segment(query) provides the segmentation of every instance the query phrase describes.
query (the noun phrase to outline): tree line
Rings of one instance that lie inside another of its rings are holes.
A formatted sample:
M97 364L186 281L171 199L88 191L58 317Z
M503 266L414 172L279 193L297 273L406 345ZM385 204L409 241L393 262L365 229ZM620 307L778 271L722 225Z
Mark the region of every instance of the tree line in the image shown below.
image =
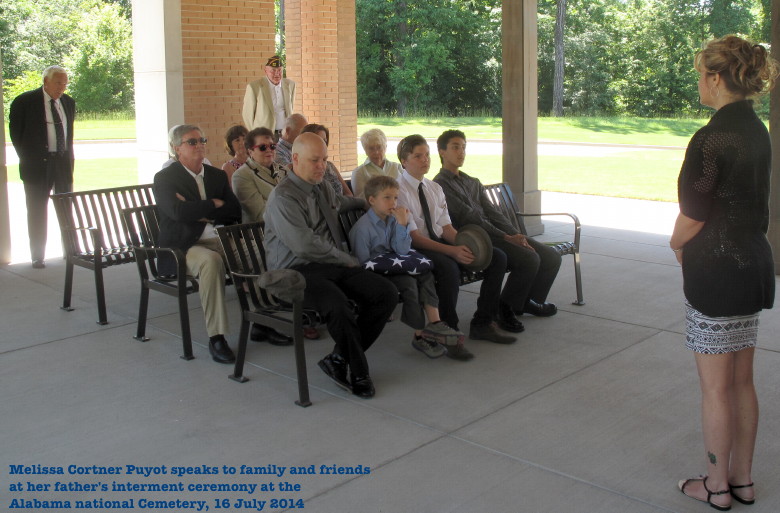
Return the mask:
M68 93L75 98L80 112L103 112L132 111L134 103L132 49L132 32L130 0L59 0L55 2L45 2L38 0L0 0L0 47L2 51L4 86L4 103L7 117L10 101L22 92L42 86L42 70L53 64L63 65L69 72Z
M566 115L674 116L700 113L691 58L707 39L735 32L765 44L770 40L771 0L538 0L538 107L542 116L552 112L555 101L556 25L559 29L559 104ZM358 109L363 114L501 115L501 0L356 0ZM70 72L69 92L75 98L81 112L132 111L134 102L130 0L60 0L56 3L33 0L0 0L0 28L6 112L15 95L41 85L41 70L53 63L63 64Z
M771 0L558 0L538 0L538 104L540 115L552 112L554 100L555 31L560 5L564 5L562 107L567 115L590 115L676 116L698 113L697 75L692 68L693 56L706 40L730 33L740 34L762 43L770 42ZM360 112L381 114L410 113L457 115L472 114L501 115L501 0L356 0L357 18L358 99Z

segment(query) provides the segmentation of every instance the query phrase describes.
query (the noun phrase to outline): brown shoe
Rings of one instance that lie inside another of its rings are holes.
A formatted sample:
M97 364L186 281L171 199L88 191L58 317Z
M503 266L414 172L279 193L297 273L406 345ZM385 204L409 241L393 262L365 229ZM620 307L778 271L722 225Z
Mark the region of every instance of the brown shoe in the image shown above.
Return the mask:
M471 324L470 329L469 338L472 340L485 340L500 344L511 344L516 342L516 338L499 333L495 323L491 323L487 324Z

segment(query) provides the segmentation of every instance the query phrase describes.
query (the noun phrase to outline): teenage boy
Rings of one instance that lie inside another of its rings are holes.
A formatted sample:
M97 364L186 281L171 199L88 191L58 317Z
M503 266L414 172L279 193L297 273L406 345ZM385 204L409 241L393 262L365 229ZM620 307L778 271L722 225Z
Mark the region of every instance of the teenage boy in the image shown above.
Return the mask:
M370 178L363 188L371 209L360 218L351 230L349 236L353 253L364 266L380 272L398 270L398 274L383 274L396 285L403 302L401 321L415 330L412 346L430 358L437 358L445 354L454 359L463 361L470 360L474 355L464 347L465 336L459 331L453 329L440 319L434 280L430 271L419 272L421 266L430 265L430 261L418 252L411 250L412 240L410 231L413 227L408 208L397 206L400 185L393 177L381 175ZM380 269L375 266L389 263L389 269ZM425 323L426 315L429 322Z
M440 186L425 177L430 168L430 150L426 141L421 135L413 135L402 139L398 145L398 157L404 169L399 182L400 188L399 203L410 210L416 229L410 231L412 246L434 262L434 274L441 318L452 328L458 329L459 320L456 309L460 283L460 264L468 264L474 261L474 256L466 245L455 245L456 229L452 226L444 194ZM506 254L494 247L490 265L485 269L476 311L471 322L469 338L475 340L486 340L502 344L512 344L516 339L499 332L493 320L497 313L499 296L506 267Z
M458 130L446 130L436 141L443 168L434 179L444 192L453 224L458 227L468 224L478 224L490 235L493 245L503 251L507 256L509 275L501 295L497 320L500 328L518 333L524 328L515 315L525 313L545 317L555 315L558 307L545 301L561 265L561 256L548 246L523 235L516 230L511 222L491 203L481 182L461 171L466 156L466 141L464 133Z

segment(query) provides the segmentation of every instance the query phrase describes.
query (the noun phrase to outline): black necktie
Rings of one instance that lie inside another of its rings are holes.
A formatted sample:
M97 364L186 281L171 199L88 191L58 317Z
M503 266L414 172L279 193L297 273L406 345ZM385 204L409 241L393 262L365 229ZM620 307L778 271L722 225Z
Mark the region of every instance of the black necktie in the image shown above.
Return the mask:
M65 138L62 120L56 107L55 98L50 100L52 118L55 127L56 139L56 146L57 144L56 152L58 156L62 156L65 152Z
M421 182L418 188L419 198L425 222L426 227L430 238L435 241L440 241L439 237L434 232L428 203L424 193L423 183Z
M331 235L335 243L337 248L343 251L347 251L344 239L341 234L341 230L334 211L331 207L322 188L322 184L314 186L315 195L318 206L325 220Z

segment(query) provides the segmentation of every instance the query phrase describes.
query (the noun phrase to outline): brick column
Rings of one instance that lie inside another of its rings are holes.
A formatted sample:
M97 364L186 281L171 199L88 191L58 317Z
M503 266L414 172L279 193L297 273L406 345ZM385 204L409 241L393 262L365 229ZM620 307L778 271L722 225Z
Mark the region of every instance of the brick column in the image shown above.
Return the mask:
M184 114L185 121L200 126L206 133L210 141L207 147L207 155L214 165L220 166L229 158L223 148L223 137L229 126L242 123L241 110L246 84L263 76L263 66L268 58L275 53L275 17L273 0L181 0L181 26Z
M357 113L355 0L286 0L286 76L297 83L295 111L304 114L310 122L322 124L328 127L330 132L329 156L342 173L349 173L357 164Z
M263 75L262 65L275 51L275 27L274 0L134 0L133 5L133 26L137 137L139 152L139 183L148 183L167 157L167 132L172 125L187 123L200 126L208 137L207 156L218 168L228 158L223 148L223 136L229 126L242 123L241 110L246 84Z

